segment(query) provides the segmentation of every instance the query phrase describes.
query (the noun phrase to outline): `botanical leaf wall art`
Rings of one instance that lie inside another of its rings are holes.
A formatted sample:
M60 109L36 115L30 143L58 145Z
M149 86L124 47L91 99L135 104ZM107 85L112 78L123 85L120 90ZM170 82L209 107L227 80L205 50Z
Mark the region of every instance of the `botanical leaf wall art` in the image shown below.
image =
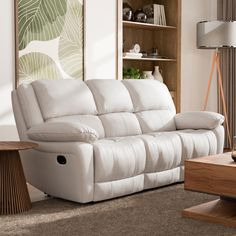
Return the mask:
M16 85L23 83L29 83L35 80L42 79L83 79L83 0L15 0L16 17Z

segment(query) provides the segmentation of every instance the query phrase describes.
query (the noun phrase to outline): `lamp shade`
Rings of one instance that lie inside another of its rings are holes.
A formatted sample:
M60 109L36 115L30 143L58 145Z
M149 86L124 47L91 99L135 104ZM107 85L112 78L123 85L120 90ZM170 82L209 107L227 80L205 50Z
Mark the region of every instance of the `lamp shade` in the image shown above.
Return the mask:
M205 21L197 23L197 47L199 48L212 49L226 47L236 47L236 21L232 21L228 22L224 21Z

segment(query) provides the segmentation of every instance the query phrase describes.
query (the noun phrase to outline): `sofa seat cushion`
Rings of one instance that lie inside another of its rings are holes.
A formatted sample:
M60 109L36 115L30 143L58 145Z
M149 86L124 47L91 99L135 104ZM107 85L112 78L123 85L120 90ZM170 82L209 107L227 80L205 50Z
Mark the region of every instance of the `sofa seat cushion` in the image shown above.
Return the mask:
M174 168L180 165L181 161L182 153L182 149L181 140L178 134L174 132L159 132L157 133L153 133L146 135L140 135L139 138L141 138L145 144L147 154L147 158L145 170L145 173L151 173L158 172Z
M146 153L144 144L142 140L138 138L134 137L126 137L122 138L107 139L99 140L93 143L94 151L94 156L95 178L95 183L101 182L112 181L131 177L136 176L144 172L146 160Z
M159 187L171 184L178 182L180 182L184 180L183 175L184 177L184 171L182 166L171 169L159 172L151 173L146 173L144 176L144 189L147 189Z
M118 197L129 194L132 194L136 192L142 191L144 188L144 173L140 175L123 179L113 181L96 183L94 185L94 201L99 201L113 198Z
M105 137L105 134L103 126L101 120L97 117L99 116L91 115L74 115L70 116L64 116L56 118L49 119L45 122L57 122L78 123L83 124L91 128L96 131L99 136L99 139L101 139Z
M181 138L182 146L182 165L184 162L184 160L205 156L217 154L217 142L218 144L217 136L215 130L181 130L183 131L178 131L176 132L179 136Z

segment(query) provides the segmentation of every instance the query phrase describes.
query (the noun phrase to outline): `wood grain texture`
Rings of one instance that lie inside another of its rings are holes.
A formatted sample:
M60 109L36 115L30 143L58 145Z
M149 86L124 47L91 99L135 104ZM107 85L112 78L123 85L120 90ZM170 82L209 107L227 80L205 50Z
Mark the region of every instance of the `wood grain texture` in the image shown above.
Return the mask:
M9 142L0 142L0 152L5 151L22 150L30 149L38 147L38 144L30 142L26 142L20 141L22 142L14 141L16 142L13 141Z
M186 209L182 213L183 216L195 219L204 220L214 223L218 223L227 226L236 227L236 164L231 157L231 153L227 153L223 154L203 157L185 161L185 182L184 186L186 190L198 191L221 196L221 200L216 200Z
M11 214L15 214L23 212L28 210L31 208L31 204L30 199L22 166L18 150L17 152L15 149L14 151L1 151L0 154L0 214L2 215Z
M236 201L234 200L222 200L218 199L220 200L216 200L196 206L186 209L182 212L182 216L194 219L207 221L212 223L216 223L232 227L236 227Z
M190 190L225 196L236 196L236 164L231 158L230 154L221 154L223 155L212 156L199 158L191 160L185 162L185 189Z

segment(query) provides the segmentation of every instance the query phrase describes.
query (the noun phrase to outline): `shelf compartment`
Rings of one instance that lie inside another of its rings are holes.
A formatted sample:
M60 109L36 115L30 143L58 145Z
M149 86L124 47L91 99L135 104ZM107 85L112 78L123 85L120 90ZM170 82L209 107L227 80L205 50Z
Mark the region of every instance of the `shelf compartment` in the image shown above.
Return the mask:
M173 29L177 29L177 28L173 26L161 25L157 25L148 23L144 23L128 21L123 21L123 26L129 28L145 29L150 30L156 30Z

